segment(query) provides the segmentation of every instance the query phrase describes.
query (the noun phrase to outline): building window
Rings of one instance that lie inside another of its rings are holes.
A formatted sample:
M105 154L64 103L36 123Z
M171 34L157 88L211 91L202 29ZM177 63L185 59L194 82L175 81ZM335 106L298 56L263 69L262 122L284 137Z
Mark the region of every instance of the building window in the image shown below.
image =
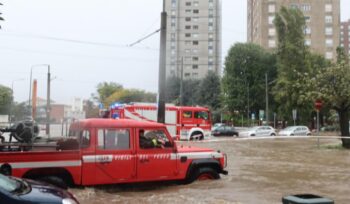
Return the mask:
M176 15L176 11L174 10L172 10L171 13L172 16L175 16Z
M176 0L172 0L172 7L175 8L176 6Z
M196 25L191 26L193 27L193 30L198 30L200 28L198 27L200 26Z
M291 5L290 3L290 8L293 9L298 9L299 8L298 4L292 3Z
M187 6L191 6L191 2L186 2L185 5Z
M211 8L215 5L214 4L213 2L209 2L209 8Z
M192 44L194 45L198 45L199 43L199 41L193 41Z
M194 14L198 14L199 12L199 10L198 9L194 9L193 12Z
M192 57L193 62L194 61L198 61L199 59L199 57Z
M198 78L198 73L192 73L193 78Z
M191 18L193 19L193 22L198 22L200 20L198 19L200 18L196 17Z
M326 47L333 47L333 39L326 39Z
M310 39L306 39L305 41L305 45L310 46L311 46L311 40Z
M213 49L208 49L208 53L209 55L213 55Z
M331 52L326 52L326 57L325 55L326 59L332 59L333 57L333 53Z
M213 26L208 26L208 30L211 31L213 31L213 29L214 31Z
M332 4L326 4L325 7L325 11L328 12L332 12Z
M209 16L213 16L214 14L214 10L213 9L209 9L208 14L209 12Z
M274 4L270 4L269 6L268 4L268 12L271 13L275 13L276 9L276 6Z
M328 35L333 35L333 31L332 27L326 27L325 30L325 34Z
M175 34L173 33L171 33L171 40L175 40Z
M269 40L268 43L269 48L275 48L276 46L276 41L274 40Z
M192 49L192 53L197 54L198 53L198 49Z
M305 16L305 21L306 23L310 23L311 21L311 17L309 16Z
M185 73L184 76L186 77L190 77L190 73Z
M185 28L186 29L191 29L191 26L190 25L186 25Z
M310 27L306 27L304 30L304 34L308 35L311 34L311 28Z
M191 37L191 33L185 33L185 37Z
M185 49L185 53L189 54L190 53L190 49Z
M209 71L210 70L213 70L213 66L208 66Z
M193 4L196 8L197 7L199 6L199 1L194 1Z
M192 65L192 69L198 69L198 65L197 64L193 64L195 65Z
M273 25L273 23L275 16L269 16L268 19L269 25Z
M187 40L185 41L185 45L191 45L191 41Z
M269 28L269 32L268 30L269 36L274 37L276 33L276 32L275 28Z
M333 21L332 16L328 15L326 16L325 17L325 22L328 23L332 23Z
M186 16L185 21L190 22L191 21L191 17L187 17Z
M309 4L303 4L300 6L300 10L301 10L305 12L312 10L311 9L311 5Z
M188 14L192 13L192 10L191 9L187 9L186 8L185 13Z
M192 34L193 38L198 38L199 36L199 34L198 33L194 33Z

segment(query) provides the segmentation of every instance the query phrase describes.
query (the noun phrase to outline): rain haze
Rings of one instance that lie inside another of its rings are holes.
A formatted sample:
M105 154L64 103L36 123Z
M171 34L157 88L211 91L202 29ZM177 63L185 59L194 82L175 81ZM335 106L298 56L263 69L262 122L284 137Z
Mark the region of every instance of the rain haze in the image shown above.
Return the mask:
M122 84L126 88L136 88L151 92L158 92L159 46L159 32L133 47L127 46L159 28L162 5L162 0L65 0L2 0L3 5L0 10L6 21L0 22L3 30L0 30L0 51L1 55L0 66L1 77L0 84L13 88L16 102L28 100L29 94L29 81L31 68L33 79L38 79L38 97L46 98L46 80L47 68L46 64L50 65L52 78L51 89L51 98L58 103L69 103L75 96L86 99L96 92L97 84L104 81ZM246 42L247 28L246 23L247 15L246 0L222 0L222 36L223 60L231 45L238 42ZM350 18L350 0L341 0L341 17L342 21Z

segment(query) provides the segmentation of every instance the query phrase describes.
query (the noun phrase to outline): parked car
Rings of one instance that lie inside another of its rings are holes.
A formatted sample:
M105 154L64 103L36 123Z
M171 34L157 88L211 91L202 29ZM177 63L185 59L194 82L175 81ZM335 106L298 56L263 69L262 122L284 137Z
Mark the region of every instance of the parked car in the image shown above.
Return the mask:
M239 135L243 137L258 136L276 136L276 132L275 129L270 126L256 126L254 127L249 129L241 132L240 133Z
M238 137L239 135L238 131L233 127L225 125L217 127L212 131L212 135L215 136L234 136Z
M49 184L39 182L31 180L27 180L13 177L6 176L0 173L0 203L13 204L31 204L35 203L40 204L48 203L53 204L79 204L79 202L67 191L53 186Z
M311 135L311 132L308 127L304 126L290 126L280 131L279 134L281 136L307 136Z
M223 123L216 123L212 126L211 131L212 131L219 127L226 125Z

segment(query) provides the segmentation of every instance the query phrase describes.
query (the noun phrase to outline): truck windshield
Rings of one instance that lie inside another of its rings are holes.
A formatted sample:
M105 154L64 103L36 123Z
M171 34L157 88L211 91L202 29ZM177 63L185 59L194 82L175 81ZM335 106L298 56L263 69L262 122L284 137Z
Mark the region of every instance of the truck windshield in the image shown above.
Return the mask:
M18 188L18 184L16 180L12 179L1 174L0 175L0 188L1 188L9 192L13 192L14 191Z
M195 112L194 116L196 117L194 118L208 120L209 118L209 113L206 111L198 111L196 112Z

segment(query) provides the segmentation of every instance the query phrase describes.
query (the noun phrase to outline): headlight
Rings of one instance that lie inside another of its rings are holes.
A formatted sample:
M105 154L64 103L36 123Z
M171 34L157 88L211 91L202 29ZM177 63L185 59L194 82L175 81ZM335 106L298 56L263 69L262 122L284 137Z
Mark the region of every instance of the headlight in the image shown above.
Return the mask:
M76 201L70 198L66 198L62 200L62 204L78 204Z

